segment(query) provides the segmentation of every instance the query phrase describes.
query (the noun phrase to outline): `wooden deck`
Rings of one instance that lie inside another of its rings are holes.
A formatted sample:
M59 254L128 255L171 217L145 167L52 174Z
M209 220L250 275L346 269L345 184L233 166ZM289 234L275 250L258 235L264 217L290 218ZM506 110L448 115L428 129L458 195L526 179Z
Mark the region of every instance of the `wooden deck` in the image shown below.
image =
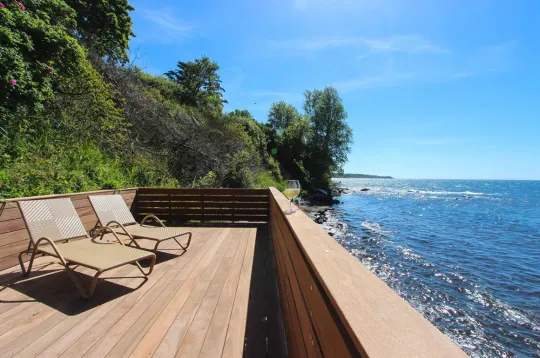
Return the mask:
M0 357L54 357L58 356L73 357L129 356L138 357L200 357L281 356L286 355L277 288L271 245L266 224L252 227L194 227L191 247L180 257L177 251L167 250L166 243L158 256L158 263L147 281L143 279L135 266L125 266L109 272L98 285L93 299L89 301L82 300L64 270L48 256L36 260L35 271L27 278L22 277L19 266L0 272ZM80 274L89 275L91 271L79 268Z

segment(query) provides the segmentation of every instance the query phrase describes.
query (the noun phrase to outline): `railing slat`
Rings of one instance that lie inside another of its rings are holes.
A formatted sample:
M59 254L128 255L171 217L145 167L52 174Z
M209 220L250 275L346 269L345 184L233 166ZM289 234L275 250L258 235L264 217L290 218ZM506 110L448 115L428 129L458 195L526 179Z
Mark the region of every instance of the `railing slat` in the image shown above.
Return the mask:
M138 208L138 216L141 217L146 214L161 215L172 221L179 222L210 222L214 221L221 222L268 222L269 218L268 208L269 204L269 189L186 189L140 188L137 196Z

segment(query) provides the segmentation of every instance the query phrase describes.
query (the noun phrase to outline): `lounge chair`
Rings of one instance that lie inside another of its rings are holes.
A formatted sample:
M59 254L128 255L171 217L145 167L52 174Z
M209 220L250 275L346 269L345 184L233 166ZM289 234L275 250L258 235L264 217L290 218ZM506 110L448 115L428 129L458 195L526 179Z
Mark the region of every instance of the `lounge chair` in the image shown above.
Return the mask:
M28 248L19 255L19 261L24 275L28 276L31 271L35 256L40 253L58 258L84 299L92 298L99 277L102 273L127 264L135 264L144 276L151 275L156 259L155 254L147 251L125 246L118 236L110 228L104 227L99 228L101 235L110 232L117 238L118 243L98 241L89 237L70 199L59 199L24 201L18 202L30 236L30 242ZM70 265L77 265L86 267L97 271L90 283L89 289L85 290ZM151 265L146 273L138 262L145 259L151 259ZM28 270L25 267L22 258L23 254L31 254ZM77 238L83 239L72 241L67 241Z
M99 225L112 228L118 234L127 236L131 239L129 244L133 243L136 247L141 248L135 240L148 240L156 242L153 251L157 251L160 244L169 240L173 240L177 243L181 250L186 251L191 242L192 233L180 228L176 228L166 227L160 219L154 215L148 215L142 220L141 225L137 223L130 211L121 195L103 195L99 196L89 196L90 201L98 218ZM153 219L161 226L149 226L144 223L149 219ZM177 239L184 235L188 236L187 244L184 246Z

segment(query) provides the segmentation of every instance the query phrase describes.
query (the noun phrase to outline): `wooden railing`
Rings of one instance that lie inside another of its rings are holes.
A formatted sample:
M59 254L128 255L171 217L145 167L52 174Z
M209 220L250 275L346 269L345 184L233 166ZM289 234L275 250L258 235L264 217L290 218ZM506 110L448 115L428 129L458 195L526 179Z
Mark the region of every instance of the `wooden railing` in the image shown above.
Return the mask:
M137 198L137 212L140 219L149 214L154 214L165 220L182 223L189 222L197 223L212 222L267 222L269 218L269 189L169 189L139 188Z
M87 197L90 193L106 195L120 193L135 215L140 218L146 214L155 214L166 220L181 222L269 222L274 250L281 304L289 353L290 357L346 357L353 356L376 357L443 357L466 356L461 350L350 254L301 211L288 216L283 213L289 206L288 200L276 189L160 189L140 188L13 199L0 204L0 270L17 265L17 254L27 248L29 237L16 201L64 197L70 197L87 230L91 229L98 221Z
M172 189L132 188L134 189L108 190L69 194L51 195L35 197L9 199L0 203L0 271L18 264L18 254L27 248L29 241L29 235L17 203L19 201L44 199L63 198L67 197L71 199L86 229L91 230L97 222L97 217L88 199L88 195L104 195L121 194L136 218L141 219L147 214L154 214L165 220L179 222L267 222L269 218L268 214L269 206L269 189Z
M289 208L289 202L277 189L270 188L270 226L274 248L279 289L289 354L294 357L461 357L466 355L452 342L350 254L305 214L300 211L292 215L285 215L283 211Z
M18 264L18 254L26 249L29 243L29 235L17 203L18 201L43 199L66 198L66 197L71 199L78 214L86 229L89 230L93 228L97 222L97 218L93 209L88 199L88 195L104 195L121 194L127 205L133 209L132 205L135 200L137 189L125 189L121 190L108 190L80 193L42 196L36 197L10 199L0 203L0 271Z

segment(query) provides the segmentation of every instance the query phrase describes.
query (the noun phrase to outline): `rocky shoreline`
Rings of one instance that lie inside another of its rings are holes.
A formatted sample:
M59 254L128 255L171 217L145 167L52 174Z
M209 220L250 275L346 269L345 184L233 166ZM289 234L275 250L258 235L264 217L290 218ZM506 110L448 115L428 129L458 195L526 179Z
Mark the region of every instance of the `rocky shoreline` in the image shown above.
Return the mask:
M349 193L350 189L336 185L327 192L320 190L303 199L301 204L297 206L318 224L321 225L328 222L330 212L335 211L334 205L342 203L336 198ZM331 236L333 236L330 232Z
M330 206L325 206L309 205L303 204L305 205L299 205L298 207L303 211L318 224L322 224L326 222L328 218L327 217L326 212L336 210Z

